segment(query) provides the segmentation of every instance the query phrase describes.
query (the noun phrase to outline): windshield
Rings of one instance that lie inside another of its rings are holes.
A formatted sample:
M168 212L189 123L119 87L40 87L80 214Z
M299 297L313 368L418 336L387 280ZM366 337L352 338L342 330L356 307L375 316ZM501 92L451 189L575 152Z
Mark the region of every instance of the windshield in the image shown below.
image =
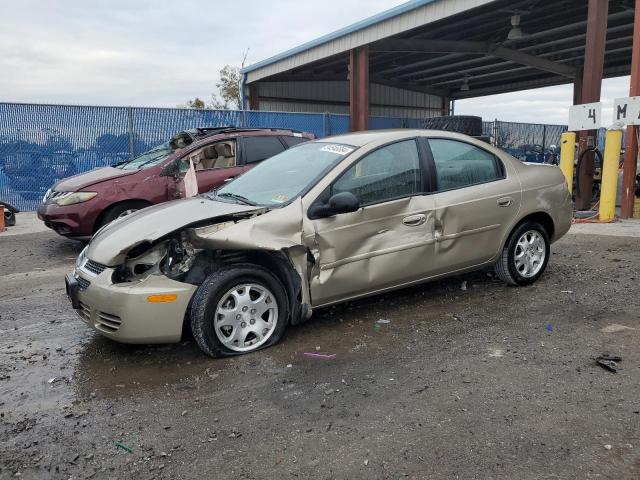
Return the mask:
M117 168L125 170L134 170L151 167L160 163L174 151L168 142L162 143L164 144L159 145L152 149L145 152L140 155L117 166Z
M241 203L268 206L276 206L286 203L300 195L303 191L313 183L317 177L355 150L354 146L324 142L308 142L287 150L264 161L242 175L232 182L216 191L216 196L224 200L229 200Z

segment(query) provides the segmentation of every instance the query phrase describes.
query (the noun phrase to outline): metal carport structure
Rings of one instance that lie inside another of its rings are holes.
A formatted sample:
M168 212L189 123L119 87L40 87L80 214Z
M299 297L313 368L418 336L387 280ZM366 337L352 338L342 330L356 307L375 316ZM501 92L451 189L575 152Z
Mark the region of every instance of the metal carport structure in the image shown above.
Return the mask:
M633 45L635 0L413 0L399 6L243 69L243 101L252 109L306 110L350 113L352 130L367 129L369 115L379 113L417 117L433 116L450 113L450 100L461 99L570 83L574 83L574 103L586 103L600 100L601 79L630 74ZM580 136L581 148L586 148L588 135ZM588 158L583 173L589 174L590 164Z

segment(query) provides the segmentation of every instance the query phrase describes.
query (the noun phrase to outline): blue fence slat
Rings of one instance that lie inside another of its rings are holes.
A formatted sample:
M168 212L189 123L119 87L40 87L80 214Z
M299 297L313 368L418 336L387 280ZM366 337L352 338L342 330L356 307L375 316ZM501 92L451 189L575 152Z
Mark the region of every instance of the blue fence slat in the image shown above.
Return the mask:
M349 115L324 113L300 113L253 111L198 110L184 109L127 107L41 105L31 104L0 103L0 199L10 202L25 211L35 210L46 190L58 179L92 169L115 164L165 141L179 131L197 127L230 125L231 126L289 128L313 133L317 138L345 133L349 131ZM567 127L552 125L536 125L501 122L483 122L484 132L499 146L516 151L525 143L558 143L560 135ZM422 128L422 119L371 116L369 121L371 129L404 128Z

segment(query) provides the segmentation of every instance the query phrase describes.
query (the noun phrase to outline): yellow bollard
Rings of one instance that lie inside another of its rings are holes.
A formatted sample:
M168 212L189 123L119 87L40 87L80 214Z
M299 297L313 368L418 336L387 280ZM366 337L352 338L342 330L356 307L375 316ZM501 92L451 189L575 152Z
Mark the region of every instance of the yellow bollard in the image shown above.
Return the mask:
M566 132L562 134L561 139L560 167L565 177L570 192L572 192L573 186L574 165L575 159L575 154L576 132Z
M610 221L615 219L615 213L617 189L622 138L622 131L618 130L607 130L605 138L605 147L601 178L601 190L600 194L599 221Z

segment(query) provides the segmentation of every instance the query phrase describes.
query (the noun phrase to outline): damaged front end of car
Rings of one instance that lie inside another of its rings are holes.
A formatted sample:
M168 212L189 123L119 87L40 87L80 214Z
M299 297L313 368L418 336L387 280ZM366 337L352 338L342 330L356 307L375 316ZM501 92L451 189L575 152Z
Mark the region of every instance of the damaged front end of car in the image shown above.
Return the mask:
M199 220L160 236L157 229L143 239L115 251L111 242L111 258L101 258L113 268L112 281L114 285L133 286L151 277L163 277L172 281L199 287L211 275L226 265L258 265L272 272L284 286L288 299L291 325L301 323L311 316L308 275L315 260L302 241L300 218L288 210L297 208L295 204L284 209L272 210L264 208L243 209L204 220ZM119 230L130 228L124 221L113 228ZM94 247L95 255L105 252ZM106 239L97 238L98 242L106 243ZM132 231L135 222L129 221ZM124 238L119 231L117 237Z

